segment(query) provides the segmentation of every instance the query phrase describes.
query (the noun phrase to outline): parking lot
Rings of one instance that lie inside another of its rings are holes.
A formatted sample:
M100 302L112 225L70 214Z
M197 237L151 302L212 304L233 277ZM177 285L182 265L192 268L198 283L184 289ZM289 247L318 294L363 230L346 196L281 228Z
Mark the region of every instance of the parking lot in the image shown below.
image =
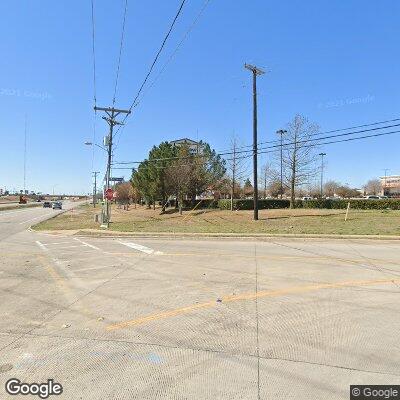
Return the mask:
M13 398L4 393L4 383L13 376L25 382L45 382L49 377L62 384L64 391L59 398L72 399L190 399L348 399L350 384L400 384L398 351L400 274L398 241L297 239L244 240L236 239L184 239L92 238L20 231L0 241L0 288L2 301L0 307L0 398Z

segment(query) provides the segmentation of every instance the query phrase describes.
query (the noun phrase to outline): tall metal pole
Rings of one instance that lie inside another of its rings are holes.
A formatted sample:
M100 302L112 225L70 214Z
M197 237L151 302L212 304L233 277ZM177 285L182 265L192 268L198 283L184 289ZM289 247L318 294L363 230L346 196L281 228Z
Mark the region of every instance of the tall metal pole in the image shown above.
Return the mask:
M384 177L384 181L383 196L387 195L386 194L387 178L387 171L388 171L390 170L386 168L385 170L384 168L384 173L385 173Z
M93 172L94 179L94 183L93 196L93 207L95 207L97 202L97 174L99 174L98 170Z
M25 113L24 135L24 161L23 180L23 190L24 190L23 194L25 195L26 189L26 157L27 139L27 116Z
M323 180L324 162L324 156L327 154L325 153L321 153L319 154L321 157L321 174L320 191L320 196L322 199L323 195Z
M285 130L278 130L277 133L278 134L280 135L280 197L282 200L283 194L283 135L287 133L287 131Z
M258 221L258 188L257 165L258 150L257 141L257 75L265 74L263 73L265 72L255 66L249 64L245 64L245 68L252 71L253 77L253 182L254 192L253 196L254 204L254 215L253 219Z
M132 112L129 110L125 110L117 109L113 107L106 108L94 106L95 111L104 111L107 115L107 117L103 116L102 118L108 122L110 129L108 137L107 150L108 155L107 157L106 180L106 190L110 189L110 176L112 157L113 133L113 127L116 125L122 125L122 123L115 120L115 119L120 113L129 114ZM101 227L108 228L111 216L111 212L109 200L105 196L104 200L104 204L102 214L102 223Z

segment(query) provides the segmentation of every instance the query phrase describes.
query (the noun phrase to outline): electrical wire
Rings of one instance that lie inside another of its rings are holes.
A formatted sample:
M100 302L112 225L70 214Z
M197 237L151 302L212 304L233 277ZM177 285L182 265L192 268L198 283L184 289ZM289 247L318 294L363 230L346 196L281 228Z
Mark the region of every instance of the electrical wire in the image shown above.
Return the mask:
M178 18L180 15L186 0L182 0L178 9L163 40L159 49L156 54L150 67L134 99L129 108L129 111L132 111L133 108L149 78L158 60L160 55L164 48L170 36ZM122 121L122 125L118 127L117 132L116 130L115 137L120 132L121 128L130 114L126 114Z
M400 118L395 118L397 119L394 119L382 121L366 124L344 128L337 129L333 130L320 132L310 135L311 136L315 136L333 133L365 127L379 125L381 124L395 122L400 121ZM275 140L258 142L257 145L266 144L271 144L280 143L280 138L279 140ZM253 148L253 145L243 145L245 146L240 146L236 149ZM226 149L228 150L223 150L218 153L228 152L231 149Z
M303 146L306 147L321 146L331 144L371 138L385 136L393 134L400 133L400 129L395 131L387 132L361 136L359 137L336 140L321 143L319 142L313 143L308 146ZM189 159L198 158L205 158L208 156L201 156L191 155L193 156L181 157L173 157L153 159L149 159L141 161L123 162L117 162L113 164L115 165L140 164L144 162L155 162L160 161ZM278 148L272 149L277 146L271 146L273 147L264 148L268 150L262 151L258 151L257 154L262 154L273 153L281 150ZM252 154L248 154L234 158L238 160L252 157ZM233 158L224 158L225 161L229 161L233 160ZM335 135L331 137L339 137L343 135ZM400 126L400 124L393 126ZM222 154L216 154L220 156Z
M118 83L120 68L121 59L123 46L125 30L125 26L127 11L128 0L125 0L125 4L123 18L122 26L120 43L118 60L117 65L115 82L114 89L113 102L113 106L115 105Z

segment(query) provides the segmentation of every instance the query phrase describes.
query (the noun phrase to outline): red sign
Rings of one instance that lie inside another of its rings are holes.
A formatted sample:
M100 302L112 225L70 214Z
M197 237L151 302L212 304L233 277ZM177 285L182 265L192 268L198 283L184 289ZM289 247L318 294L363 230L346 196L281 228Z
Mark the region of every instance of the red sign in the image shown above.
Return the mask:
M113 199L113 195L114 193L112 189L110 188L105 191L105 196L108 200L112 200Z

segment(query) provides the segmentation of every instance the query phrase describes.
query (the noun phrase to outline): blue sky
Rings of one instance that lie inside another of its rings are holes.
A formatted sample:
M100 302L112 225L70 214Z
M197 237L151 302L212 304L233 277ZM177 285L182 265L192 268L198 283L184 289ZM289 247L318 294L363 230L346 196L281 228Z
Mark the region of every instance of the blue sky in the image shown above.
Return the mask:
M259 141L275 139L275 130L282 128L297 113L303 114L326 130L341 128L399 117L400 69L398 47L400 2L392 0L382 2L350 1L322 1L210 0L201 18L177 53L134 111L117 141L115 161L142 160L153 144L183 137L206 140L217 150L226 150L234 130L242 144L250 144L252 139L251 90L250 74L243 67L244 62L257 64L270 71L259 79ZM43 0L39 1L1 1L0 50L0 132L2 140L0 187L21 189L23 184L23 157L24 115L28 118L27 189L45 192L91 192L92 149L82 143L93 138L93 92L91 40L91 8L89 0L57 1ZM129 1L116 106L123 108L129 107L180 2L180 0ZM400 139L397 135L350 143L326 146L327 160L326 177L359 186L369 179L383 174L383 169L388 168L392 174L400 174L398 155ZM112 99L122 20L124 0L94 0L96 28L97 100L99 106L110 106ZM154 76L168 59L203 5L205 0L188 0L156 69ZM96 148L93 169L104 172L105 158L101 150ZM97 142L107 131L106 123L98 116L96 123Z

